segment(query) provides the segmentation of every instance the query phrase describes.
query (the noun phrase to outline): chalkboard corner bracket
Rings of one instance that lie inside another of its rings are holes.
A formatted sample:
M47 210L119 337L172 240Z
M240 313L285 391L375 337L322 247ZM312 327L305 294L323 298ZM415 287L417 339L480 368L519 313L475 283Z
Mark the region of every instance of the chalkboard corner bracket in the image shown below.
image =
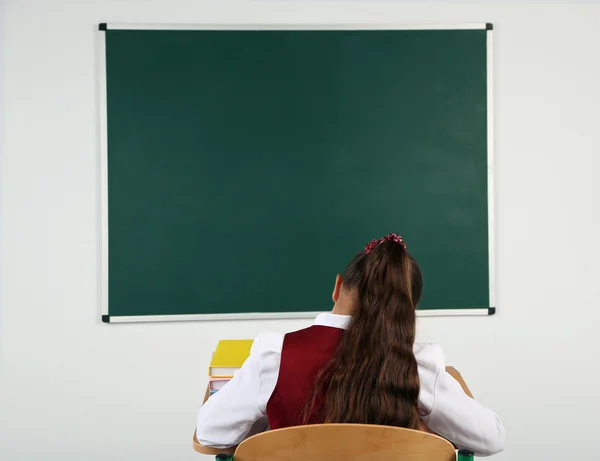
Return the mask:
M490 316L495 314L496 312L496 308L494 307L489 307L488 310L488 315L490 315Z
M108 315L102 315L102 319L101 317L103 323L110 323L110 316Z
M489 30L493 30L493 24L491 23L486 23L486 30L491 31Z
M107 29L107 23L100 23L98 27L98 30L101 31L106 31Z

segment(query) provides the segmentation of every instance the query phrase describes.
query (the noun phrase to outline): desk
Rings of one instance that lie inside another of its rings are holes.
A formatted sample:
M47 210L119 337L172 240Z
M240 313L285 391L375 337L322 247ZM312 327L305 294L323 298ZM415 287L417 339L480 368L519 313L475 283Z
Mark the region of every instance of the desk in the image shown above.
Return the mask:
M225 453L234 454L236 447L233 447L221 449L209 447L203 445L199 443L196 437L196 433L194 430L193 441L193 449L197 452L202 454L215 455L221 453ZM450 367L446 367L446 371L459 382L464 391L469 397L474 398L470 390L459 372L453 367L448 366ZM207 387L204 398L203 403L206 402L210 395L209 388Z

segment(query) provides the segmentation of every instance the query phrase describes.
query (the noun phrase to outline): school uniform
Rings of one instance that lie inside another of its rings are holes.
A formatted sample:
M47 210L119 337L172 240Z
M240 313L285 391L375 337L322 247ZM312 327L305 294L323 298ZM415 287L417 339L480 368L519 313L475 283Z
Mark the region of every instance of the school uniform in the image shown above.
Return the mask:
M301 424L300 415L318 372L331 358L351 317L332 314L321 314L316 319L313 326L284 336L274 333L261 333L255 340L249 357L231 381L209 399L200 410L197 421L197 440L204 445L219 448L235 446L248 437L269 428L276 429ZM487 456L503 451L505 435L504 428L498 416L465 394L458 382L446 372L443 352L439 346L427 344L415 344L414 349L420 382L418 405L422 420L432 431L451 441L459 448L470 448L478 456ZM310 422L317 422L312 414Z

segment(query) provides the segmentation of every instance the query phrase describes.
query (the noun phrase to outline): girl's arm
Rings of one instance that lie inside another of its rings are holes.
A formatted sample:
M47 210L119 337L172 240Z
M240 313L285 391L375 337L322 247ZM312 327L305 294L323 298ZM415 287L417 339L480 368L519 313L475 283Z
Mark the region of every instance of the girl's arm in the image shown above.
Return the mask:
M467 395L458 382L445 370L443 353L439 347L433 346L426 346L416 354L419 365L419 370L421 385L420 408L423 422L434 432L447 439L459 448L467 448L473 450L477 456L489 456L500 452L504 449L505 435L504 427L497 415Z
M261 334L254 341L250 355L239 371L235 375L223 388L209 398L200 410L197 420L196 435L198 441L201 445L217 448L227 448L236 446L246 438L267 428L266 411L266 405L273 391L277 380L282 342L282 336L275 334Z

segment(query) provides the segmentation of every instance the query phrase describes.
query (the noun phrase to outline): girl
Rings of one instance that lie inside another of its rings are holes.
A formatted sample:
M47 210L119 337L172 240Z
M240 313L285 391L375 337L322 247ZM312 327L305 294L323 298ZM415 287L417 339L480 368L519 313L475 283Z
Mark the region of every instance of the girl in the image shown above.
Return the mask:
M496 415L466 395L457 381L446 373L443 353L438 346L415 344L416 316L415 309L421 297L423 284L421 272L416 262L410 255L402 238L394 233L373 241L349 263L342 276L337 276L333 293L333 313L319 315L312 327L283 336L265 332L256 338L249 357L233 379L207 401L200 411L197 422L197 439L203 445L222 448L238 445L242 440L259 431L313 423L356 423L390 425L416 429L430 430L453 442L459 448L469 448L479 456L487 456L503 451L505 434L502 423Z

